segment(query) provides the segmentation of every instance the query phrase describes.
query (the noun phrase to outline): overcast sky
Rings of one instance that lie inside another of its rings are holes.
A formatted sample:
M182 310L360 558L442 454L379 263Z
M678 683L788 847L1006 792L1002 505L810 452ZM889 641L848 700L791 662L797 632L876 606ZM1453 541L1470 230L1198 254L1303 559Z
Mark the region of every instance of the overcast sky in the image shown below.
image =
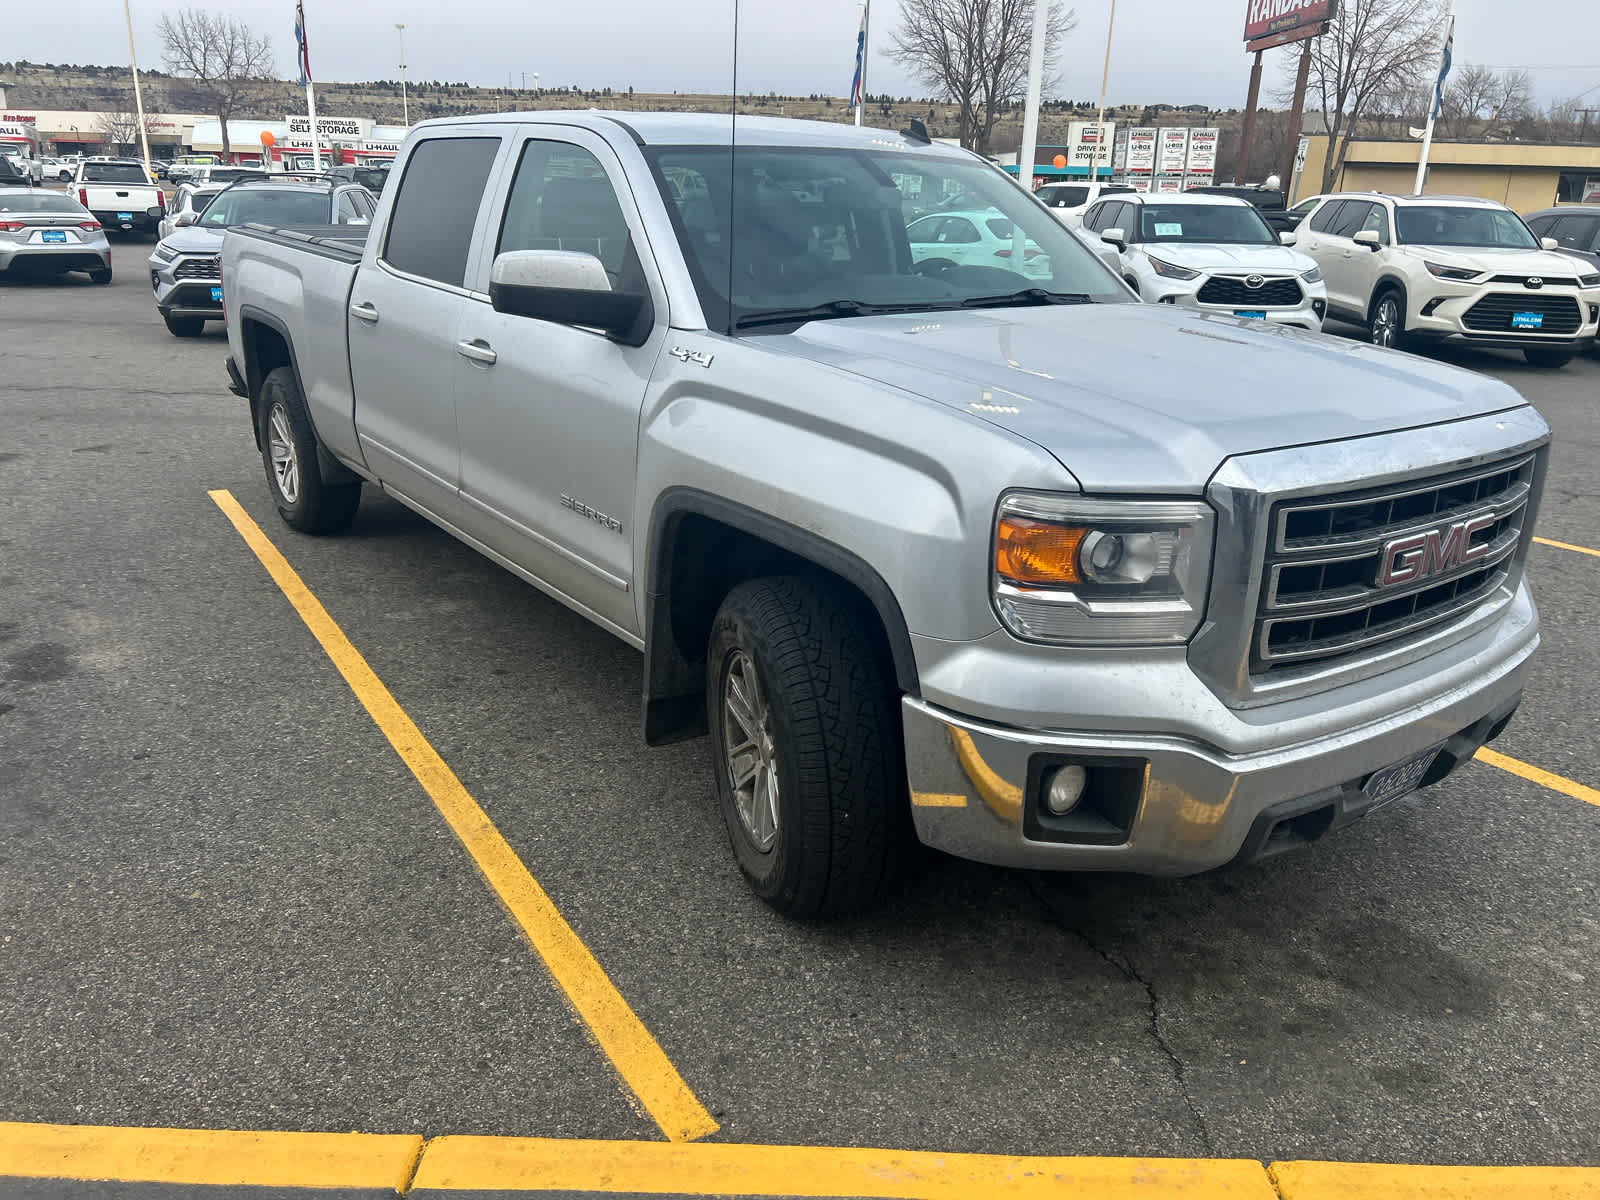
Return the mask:
M432 0L305 0L314 74L319 79L349 81L398 77L399 47L394 21L404 22L409 77L494 85L538 72L540 85L727 92L732 84L734 0ZM1246 0L1117 0L1108 103L1204 103L1222 108L1243 106L1249 66L1240 41ZM1540 101L1583 92L1600 102L1600 17L1593 0L1457 0L1456 61L1530 68ZM858 0L742 0L739 17L739 90L844 96L850 89ZM55 0L46 8L28 7L29 20L7 22L3 54L33 61L108 64L128 61L124 24L117 0ZM1065 98L1097 99L1110 0L1078 0L1078 26L1064 48L1062 73L1051 92ZM294 74L293 5L289 0L203 0L201 7L231 13L273 38L280 75ZM167 6L155 0L132 0L140 64L161 65L155 23ZM921 96L927 91L876 52L869 57L868 90ZM872 44L883 46L900 13L897 0L875 0ZM1269 87L1278 82L1278 63L1293 52L1282 48L1268 53Z

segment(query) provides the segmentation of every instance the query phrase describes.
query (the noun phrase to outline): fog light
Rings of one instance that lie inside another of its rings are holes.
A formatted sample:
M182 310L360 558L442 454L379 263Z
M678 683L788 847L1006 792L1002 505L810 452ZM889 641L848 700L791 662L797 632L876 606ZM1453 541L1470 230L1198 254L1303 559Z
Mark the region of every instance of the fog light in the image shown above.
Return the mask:
M1045 804L1050 813L1057 816L1063 816L1072 810L1082 797L1087 783L1087 771L1082 765L1070 764L1057 769L1053 774L1047 786Z

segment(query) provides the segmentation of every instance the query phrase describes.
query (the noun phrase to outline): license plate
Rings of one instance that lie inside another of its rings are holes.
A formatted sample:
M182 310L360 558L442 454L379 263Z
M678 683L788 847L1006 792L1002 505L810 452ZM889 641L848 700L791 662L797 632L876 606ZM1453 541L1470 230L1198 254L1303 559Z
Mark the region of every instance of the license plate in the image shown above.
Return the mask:
M67 236L65 231L57 230L49 230L41 232L41 242L49 244L61 244L67 242Z
M1536 330L1542 328L1543 312L1513 312L1511 320L1512 329L1531 329Z
M1368 780L1363 790L1370 801L1370 808L1376 808L1402 797L1414 791L1443 747L1436 746L1399 764L1375 772Z
M1262 310L1235 310L1233 314L1237 317L1253 319L1265 319L1266 313Z
M210 289L211 300L216 303L222 302L222 288L218 286Z
M131 221L133 213L129 212L118 212L116 215L116 219L120 221Z

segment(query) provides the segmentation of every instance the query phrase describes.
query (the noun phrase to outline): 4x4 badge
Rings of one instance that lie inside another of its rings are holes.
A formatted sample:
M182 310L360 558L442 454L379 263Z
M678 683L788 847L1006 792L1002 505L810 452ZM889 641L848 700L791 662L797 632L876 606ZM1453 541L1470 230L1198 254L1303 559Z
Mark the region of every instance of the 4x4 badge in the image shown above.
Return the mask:
M714 355L700 351L692 350L674 345L667 353L685 363L693 363L709 369L713 361Z

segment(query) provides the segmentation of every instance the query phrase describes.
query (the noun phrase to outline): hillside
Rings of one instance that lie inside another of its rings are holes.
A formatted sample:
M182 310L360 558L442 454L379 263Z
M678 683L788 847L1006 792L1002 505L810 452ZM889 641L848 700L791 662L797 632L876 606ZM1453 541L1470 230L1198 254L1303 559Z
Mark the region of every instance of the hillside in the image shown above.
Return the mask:
M729 111L729 96L645 93L605 88L595 90L478 88L460 84L411 80L407 86L411 121L479 112L590 107L644 111ZM132 108L132 83L127 68L18 63L0 63L0 75L8 84L8 105L14 109L60 109L126 111ZM402 122L401 87L398 79L357 83L317 83L318 112L333 116L370 118L388 125ZM956 107L924 99L875 97L866 112L869 125L899 129L912 119L924 120L932 137L955 136ZM852 118L842 97L741 95L739 113L844 122ZM1182 111L1165 106L1108 111L1108 119L1137 124L1222 126L1224 143L1239 124L1237 112L1212 112L1199 105ZM186 80L155 71L140 72L147 111L205 112L205 104ZM265 84L257 101L237 117L275 120L303 109L304 97L296 82L284 80ZM1095 118L1093 106L1048 100L1040 116L1040 144L1065 144L1069 121ZM991 150L1014 151L1021 140L1021 104L1015 104L1000 120Z

